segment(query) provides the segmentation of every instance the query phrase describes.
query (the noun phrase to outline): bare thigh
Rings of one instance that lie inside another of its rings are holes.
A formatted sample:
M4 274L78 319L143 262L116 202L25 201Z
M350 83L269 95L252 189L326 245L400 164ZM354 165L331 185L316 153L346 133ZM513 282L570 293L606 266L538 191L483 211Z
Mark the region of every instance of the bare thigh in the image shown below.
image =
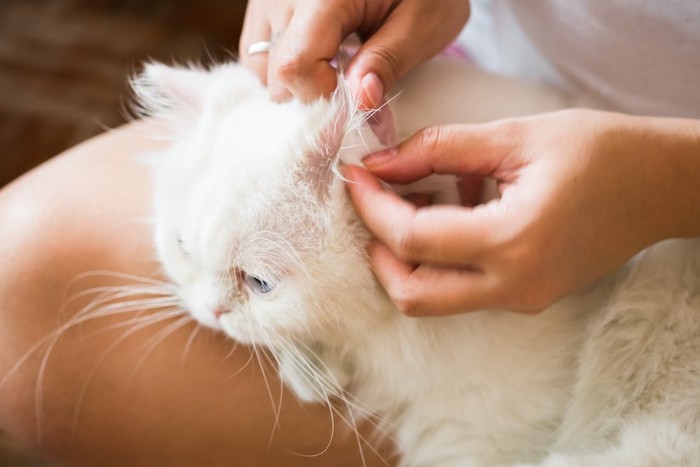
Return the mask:
M145 136L149 128L136 124L96 138L70 150L0 191L0 378L15 369L0 389L0 427L24 442L41 445L42 450L64 462L77 465L288 465L362 465L357 438L338 421L334 435L328 407L300 405L284 390L272 371L263 372L251 351L219 336L172 318L165 318L161 311L135 311L88 321L63 332L46 359L45 345L16 367L34 345L98 297L100 288L159 279L151 241L150 212L150 183L147 168L134 157L163 144ZM363 449L369 465L382 465L366 444ZM113 272L148 278L137 281L116 277ZM121 297L122 302L146 297Z

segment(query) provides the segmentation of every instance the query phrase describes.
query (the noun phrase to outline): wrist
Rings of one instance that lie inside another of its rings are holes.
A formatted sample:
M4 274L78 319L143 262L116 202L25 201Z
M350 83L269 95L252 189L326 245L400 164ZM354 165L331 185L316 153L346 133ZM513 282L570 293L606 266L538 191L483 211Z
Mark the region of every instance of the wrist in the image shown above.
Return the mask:
M672 238L691 237L700 236L700 120L641 117L639 150L646 173L643 179L647 182L643 188L644 195L649 201L649 207L655 211L647 216L656 225L651 225L649 230L655 234L654 242Z

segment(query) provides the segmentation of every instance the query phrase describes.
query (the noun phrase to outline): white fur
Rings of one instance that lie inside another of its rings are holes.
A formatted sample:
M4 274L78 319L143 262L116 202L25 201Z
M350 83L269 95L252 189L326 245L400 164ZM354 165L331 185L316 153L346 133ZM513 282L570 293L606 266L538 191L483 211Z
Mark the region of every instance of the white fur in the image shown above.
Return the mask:
M182 302L202 324L219 329L241 342L269 347L278 359L282 376L301 398L308 401L341 398L356 415L378 414L395 433L405 466L476 466L533 463L545 466L613 465L657 466L700 465L700 246L696 240L670 242L653 247L635 262L584 294L569 297L534 318L493 310L442 318L413 319L402 316L389 301L370 272L364 248L369 236L354 214L334 168L339 160L357 163L361 155L381 147L342 87L332 99L305 106L295 102L272 104L263 86L239 65L225 64L208 71L150 66L135 83L145 111L166 120L172 131L172 147L155 158L157 247L164 268L179 289ZM403 82L403 93L393 104L399 134L405 135L427 124L483 120L557 109L568 103L555 93L489 75L453 61L434 61ZM255 292L247 277L249 273L275 286L268 295ZM218 320L213 316L216 309L228 311Z

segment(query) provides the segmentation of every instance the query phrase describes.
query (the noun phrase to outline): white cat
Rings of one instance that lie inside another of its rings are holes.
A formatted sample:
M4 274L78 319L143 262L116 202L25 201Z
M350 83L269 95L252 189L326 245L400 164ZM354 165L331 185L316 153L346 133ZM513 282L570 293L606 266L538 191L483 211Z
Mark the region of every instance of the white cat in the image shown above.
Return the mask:
M174 144L153 159L156 188L156 244L164 269L178 287L181 300L200 323L221 330L241 342L268 347L279 359L281 376L302 399L312 401L340 397L359 415L378 414L394 431L405 466L483 466L528 463L549 466L643 466L700 465L700 243L695 240L666 242L649 249L628 266L586 293L567 298L535 317L500 311L486 311L441 318L410 319L398 313L370 272L365 250L369 235L355 216L335 167L340 159L347 164L382 146L364 115L356 110L342 84L332 99L305 105L295 102L273 104L261 83L240 65L229 63L206 70L149 65L134 85L146 112L166 120ZM400 136L429 124L477 121L557 109L568 104L556 94L487 74L451 60L434 60L402 83L403 93L391 104Z

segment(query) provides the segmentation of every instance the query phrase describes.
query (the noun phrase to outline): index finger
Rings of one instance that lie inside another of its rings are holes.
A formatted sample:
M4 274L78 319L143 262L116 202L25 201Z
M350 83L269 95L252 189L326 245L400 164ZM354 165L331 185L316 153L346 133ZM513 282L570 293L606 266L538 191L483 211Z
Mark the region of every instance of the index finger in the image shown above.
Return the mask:
M400 259L409 262L452 266L459 265L476 264L478 254L490 245L489 234L494 229L493 204L472 208L457 206L431 206L418 209L394 193L383 190L377 179L360 167L346 167L344 172L349 181L347 188L354 206L358 215L370 231Z
M268 84L273 95L284 89L289 90L295 97L303 102L308 102L320 97L328 97L337 87L337 71L330 63L338 54L341 44L350 31L357 27L356 21L347 22L348 18L342 16L332 2L325 2L312 9L299 9L295 11L279 43L271 51L268 73Z
M512 129L520 124L515 121L497 121L485 124L456 124L427 127L415 133L397 146L367 156L362 162L375 175L386 181L394 183L410 183L433 174L469 174L481 176L496 176L501 172L512 171L517 158L506 159L508 155L514 152L522 138Z

